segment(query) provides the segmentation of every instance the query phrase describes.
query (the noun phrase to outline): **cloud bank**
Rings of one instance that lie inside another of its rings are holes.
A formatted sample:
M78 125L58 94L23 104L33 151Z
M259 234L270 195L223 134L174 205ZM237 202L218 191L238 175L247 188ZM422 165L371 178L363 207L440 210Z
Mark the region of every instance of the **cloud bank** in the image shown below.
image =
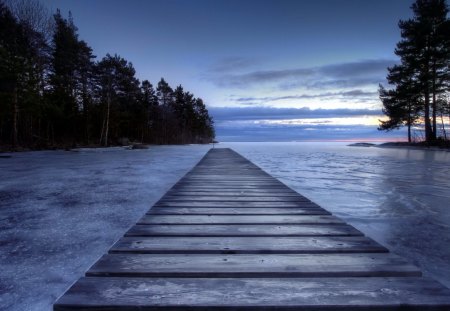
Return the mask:
M330 140L397 140L405 137L404 130L387 133L378 131L376 123L364 124L369 120L375 121L382 116L381 110L361 109L319 109L313 110L305 107L300 108L244 107L238 108L214 107L209 109L211 114L214 118L218 141L307 141Z
M281 140L285 141L296 140L344 140L356 138L365 139L389 139L402 137L403 133L395 132L386 134L377 130L378 120L383 117L377 89L379 83L385 83L387 68L394 65L397 61L384 59L377 59L331 64L321 66L270 70L253 70L257 67L262 68L263 64L251 59L239 58L230 58L217 63L208 73L208 79L217 87L230 92L225 101L224 107L209 107L210 113L215 118L218 140L254 141Z
M317 109L313 110L307 107L299 108L282 108L260 107L239 107L235 108L221 107L210 107L209 111L216 123L233 121L254 120L281 120L288 119L311 118L353 117L362 115L373 116L378 116L382 114L381 110L361 109Z
M286 90L301 87L309 89L321 89L329 87L358 87L370 84L377 84L385 81L386 69L396 63L396 61L380 59L376 60L367 60L352 62L334 64L307 68L283 69L277 70L260 70L241 73L242 69L248 68L248 64L255 64L250 60L237 58L221 62L213 66L214 70L210 70L205 77L218 87L244 89L267 84L273 84L282 90Z

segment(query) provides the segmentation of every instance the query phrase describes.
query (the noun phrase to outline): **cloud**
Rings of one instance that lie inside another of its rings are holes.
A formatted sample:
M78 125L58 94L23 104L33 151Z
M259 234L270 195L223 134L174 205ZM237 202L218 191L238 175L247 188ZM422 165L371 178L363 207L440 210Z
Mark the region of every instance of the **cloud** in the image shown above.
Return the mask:
M375 126L370 127L357 125L344 126L340 125L324 124L314 126L308 125L299 125L286 127L280 126L263 126L251 124L247 124L239 127L221 126L216 127L217 138L219 142L246 141L321 141L325 140L330 141L377 141L400 140L404 140L405 134L405 129L389 132L379 132Z
M316 67L275 70L261 70L242 73L243 66L239 63L244 61L237 59L233 61L228 61L228 67L224 70L217 70L208 73L207 78L219 87L236 88L241 89L268 84L272 84L277 88L283 90L297 88L301 86L307 88L317 88L321 89L329 87L357 87L384 82L387 71L387 67L392 66L397 62L394 60L376 59L334 64ZM239 72L233 71L233 68L238 68Z
M231 100L241 104L248 105L259 105L283 100L316 99L329 99L338 97L344 100L349 99L359 101L372 101L374 97L378 96L378 92L365 91L358 89L353 90L334 92L325 92L313 94L303 94L295 95L277 96L255 97L243 97L231 98Z
M210 107L209 112L214 118L217 137L218 141L307 141L330 140L350 140L354 139L367 140L380 140L401 139L405 137L404 129L387 133L378 131L376 123L367 124L363 121L370 119L376 121L382 114L381 109L324 109L294 108L248 107L233 108L227 107Z
M377 60L366 60L362 61L328 65L324 66L318 68L318 71L324 75L329 77L342 78L348 79L349 78L386 75L387 71L387 67L393 66L397 62L392 60L387 60L379 59Z
M210 73L224 73L228 72L239 71L253 67L260 64L260 62L254 58L238 57L228 57L221 60L213 64L209 70Z
M310 109L306 107L300 108L283 108L261 107L239 107L235 108L225 107L210 107L209 111L216 123L229 121L258 120L281 120L288 119L311 118L322 118L351 117L364 115L371 116L377 116L382 114L381 110L363 109Z

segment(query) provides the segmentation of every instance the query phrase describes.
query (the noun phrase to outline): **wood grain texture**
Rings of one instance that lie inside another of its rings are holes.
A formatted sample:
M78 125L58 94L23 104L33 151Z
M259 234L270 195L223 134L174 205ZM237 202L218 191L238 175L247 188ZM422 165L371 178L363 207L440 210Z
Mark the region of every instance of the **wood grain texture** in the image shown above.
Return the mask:
M343 221L331 215L269 215L265 216L257 215L146 215L138 221L138 224L195 224L199 225L214 224L282 224L286 225L293 224L342 224Z
M262 215L266 216L271 215L330 215L330 213L324 209L320 208L245 208L234 208L230 207L226 208L210 207L152 207L147 213L147 215L242 215Z
M318 208L320 206L312 202L266 202L238 201L234 202L220 201L212 201L208 202L202 201L172 201L160 200L153 206L168 207L220 207L224 208L231 207L252 207L261 208L265 207L278 208L282 207L303 208L313 207Z
M387 252L387 249L369 238L361 236L339 237L323 237L318 237L124 237L111 247L110 253L117 253L121 252L134 253L163 254L277 254L303 254L308 253L312 254L331 253L359 253L363 252L370 253Z
M87 276L117 276L140 277L254 277L359 277L406 276L421 276L420 270L399 257L391 254L364 254L332 254L278 255L263 254L255 255L199 255L193 254L164 255L158 254L112 254L104 256L87 272Z
M260 237L267 236L354 236L359 236L363 234L353 227L345 224L341 225L276 225L241 225L235 224L221 225L203 224L201 225L135 225L124 235L129 236L215 236L219 237L248 236Z
M371 310L396 311L400 310L427 311L450 310L450 291L435 281L420 277L344 278L197 278L148 278L88 277L81 279L69 289L67 293L59 299L54 308L55 311L75 310L78 308L84 310L287 310L318 311L345 310L354 311Z

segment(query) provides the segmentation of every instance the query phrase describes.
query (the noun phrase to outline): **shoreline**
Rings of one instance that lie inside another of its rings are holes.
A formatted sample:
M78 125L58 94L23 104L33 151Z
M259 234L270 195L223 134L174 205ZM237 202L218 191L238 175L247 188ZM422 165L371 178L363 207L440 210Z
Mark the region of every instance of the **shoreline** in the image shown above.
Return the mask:
M388 148L408 149L413 150L420 150L441 151L445 151L450 152L450 144L435 145L431 145L424 143L420 143L398 142L388 142L379 144L360 142L362 143L357 143L346 145L352 147L365 147Z
M195 145L204 145L219 144L219 142L215 142L213 143L197 143L175 144L153 144L135 143L128 145L112 145L108 146L90 145L82 145L71 148L61 146L57 146L50 148L19 148L15 150L9 147L9 146L3 149L1 148L6 146L0 147L0 158L7 158L11 157L11 154L18 153L41 151L57 151L78 152L84 149L89 149L93 150L100 149L104 149L121 148L127 150L131 150L148 149L157 146L172 146ZM367 142L359 142L345 145L349 147L362 147L367 148L371 147L392 149L393 148L401 149L418 150L441 151L450 152L450 142L440 145L429 145L425 143L392 142L377 143ZM327 142L318 142L322 144ZM252 142L247 142L251 144Z
M132 143L128 145L111 145L107 146L93 145L78 145L74 147L55 146L48 148L32 148L18 147L16 150L10 147L0 146L0 158L2 154L7 154L27 152L46 151L59 151L76 152L82 149L93 149L91 150L100 149L121 148L131 150L148 149L155 146L172 146L195 145L203 145L214 144L212 143L195 143L173 144L156 144L136 143Z

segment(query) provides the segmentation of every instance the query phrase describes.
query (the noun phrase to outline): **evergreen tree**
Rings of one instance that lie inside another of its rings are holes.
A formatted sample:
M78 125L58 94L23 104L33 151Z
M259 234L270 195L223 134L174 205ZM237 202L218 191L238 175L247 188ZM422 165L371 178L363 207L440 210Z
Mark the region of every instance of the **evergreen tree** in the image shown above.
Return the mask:
M94 140L103 146L117 143L119 138L129 138L136 141L168 144L175 143L208 142L213 136L212 120L202 100L196 99L192 93L185 91L181 85L174 91L163 78L159 81L156 91L147 79L140 84L132 64L119 56L107 54L101 61L96 62L91 48L85 41L78 39L77 28L70 13L67 19L62 16L59 10L53 16L53 22L49 22L49 16L37 0L8 0L8 5L0 0L0 146L43 148L75 145L81 142L91 144Z
M83 119L84 136L85 143L89 144L92 136L91 113L92 107L94 100L94 92L95 88L94 77L95 74L94 69L94 61L95 57L92 52L92 48L89 47L85 41L79 41L75 74L76 78L76 85L75 89L76 93L76 100L78 109L82 111Z
M174 125L173 118L172 104L173 98L173 90L165 80L162 77L159 82L156 90L161 114L160 125L160 143L167 144L171 139L171 132L170 128L173 123Z
M109 145L111 133L113 134L113 138L117 139L124 136L128 137L135 136L134 126L131 111L137 106L140 92L139 86L139 82L135 77L135 71L131 63L117 55L112 56L108 54L97 64L97 89L101 103L104 107L104 115L100 137L100 144Z
M78 118L79 114L79 108L77 98L77 72L79 57L79 52L80 44L78 40L77 30L70 13L68 20L64 19L59 10L54 16L56 27L52 42L52 58L50 79L51 95L51 99L55 109L55 116L56 130L63 140L74 140L79 122Z
M389 120L381 124L380 129L389 130L403 123L409 126L420 116L423 120L425 128L425 138L428 143L437 139L437 121L438 113L443 113L443 98L448 91L450 52L450 32L449 19L447 18L448 8L445 0L417 0L412 6L414 18L399 22L402 39L397 45L395 52L400 58L401 66L389 68L388 83L395 85L395 90L386 92L385 88L380 88L380 97ZM404 116L398 116L402 111Z
M158 99L155 91L152 84L148 80L144 80L141 84L141 100L144 113L144 119L142 127L142 141L149 142L154 142L153 137L156 133L156 126L159 116Z
M399 64L388 69L389 73L387 77L389 84L394 85L395 89L386 90L381 84L379 88L379 92L380 98L383 104L383 111L388 118L387 122L382 120L379 129L388 131L393 129L397 129L401 126L406 125L408 128L408 141L412 142L411 127L417 122L420 117L420 111L422 107L419 94L418 86L413 79L411 71Z
M1 105L0 110L1 116L0 123L0 138L9 140L14 149L19 145L20 138L23 142L32 143L33 133L32 134L33 112L37 114L39 110L42 73L44 66L42 63L43 51L46 45L41 35L32 29L26 21L21 22L15 18L9 9L0 1L0 91Z

